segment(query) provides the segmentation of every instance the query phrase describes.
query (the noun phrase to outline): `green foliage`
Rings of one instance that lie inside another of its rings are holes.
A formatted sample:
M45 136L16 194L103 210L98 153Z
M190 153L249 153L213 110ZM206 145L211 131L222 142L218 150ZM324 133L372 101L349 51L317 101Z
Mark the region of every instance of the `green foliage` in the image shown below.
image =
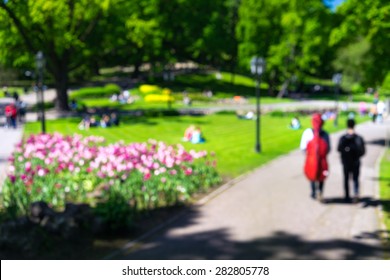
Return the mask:
M387 47L390 43L390 39L388 35L390 32L390 27L388 23L390 18L390 3L386 0L374 0L370 1L350 0L344 2L337 10L337 14L340 19L340 23L332 32L330 38L330 45L341 47L336 63L341 68L350 76L351 82L360 82L367 86L379 86L390 68L390 63L387 58L390 54L389 48Z
M357 94L364 93L365 91L364 87L359 84L360 83L356 83L352 85L351 89L352 93Z
M383 95L390 95L390 73L389 71L385 78L379 91L380 94Z
M103 87L92 87L82 88L71 93L71 98L78 99L88 98L93 97L109 97L113 95L114 94L118 94L121 92L121 88L118 85L114 84L108 84Z
M240 64L244 69L248 69L251 57L255 55L265 57L267 62L267 74L271 87L275 90L280 84L293 79L293 77L301 78L305 75L309 74L314 75L325 75L329 70L329 66L323 63L330 55L328 44L327 45L328 36L332 27L332 15L322 2L318 0L304 1L263 1L243 0L240 6L240 18L237 28L237 34L239 41L239 60Z
M21 69L35 68L34 56L40 49L46 56L46 75L53 79L58 92L58 105L63 109L67 109L67 83L70 78L78 80L87 79L93 74L97 75L102 67L133 66L126 73L133 71L132 75L138 76L143 66L150 65L150 73L170 70L176 61L192 61L212 66L217 69L249 74L249 60L255 55L264 57L268 63L262 80L269 84L269 93L274 95L277 90L295 89L309 76L329 79L336 70L344 72L343 87L349 90L353 84L358 83L365 87L375 87L380 85L390 69L389 55L389 17L390 5L387 0L362 1L358 0L345 1L335 13L325 6L322 0L270 0L266 1L246 0L197 0L127 0L94 1L37 0L0 2L0 40L2 44L0 51L0 64ZM236 76L230 76L232 82Z
M387 150L382 159L380 165L380 174L379 178L380 190L380 197L383 202L382 206L383 210L383 221L388 231L390 231L390 175L389 177L390 171L390 149L387 149ZM390 237L386 242L390 243Z
M0 1L0 39L2 46L0 53L0 63L8 66L35 69L35 56L38 51L42 51L46 60L46 73L53 78L58 96L57 100L59 107L64 110L68 109L68 101L67 90L69 73L92 60L101 57L102 50L106 50L102 46L103 39L107 33L105 28L111 25L101 26L100 23L104 22L111 11L111 7L121 5L124 1L116 0L107 1L89 0L70 1L64 0L49 1L45 0L27 1Z
M333 63L335 69L343 73L343 77L342 86L347 90L353 90L352 87L357 83L363 83L367 81L367 79L365 75L367 67L372 63L370 56L370 43L362 37L359 41L350 44L343 48L340 48Z

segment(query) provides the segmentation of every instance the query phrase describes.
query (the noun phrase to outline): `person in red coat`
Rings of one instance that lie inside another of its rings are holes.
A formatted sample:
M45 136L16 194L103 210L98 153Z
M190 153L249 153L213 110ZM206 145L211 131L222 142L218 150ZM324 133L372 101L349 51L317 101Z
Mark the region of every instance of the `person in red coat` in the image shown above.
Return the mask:
M304 168L304 172L307 178L309 179L311 187L311 198L316 199L323 200L323 190L324 182L327 177L329 173L328 165L326 157L330 150L330 141L328 133L322 129L324 123L322 119L320 114L314 114L312 118L312 128L309 128L304 131L301 139L300 148L306 152L306 158Z
M11 127L16 128L17 113L17 109L15 105L14 104L10 104L5 107L5 114L7 122L7 127Z

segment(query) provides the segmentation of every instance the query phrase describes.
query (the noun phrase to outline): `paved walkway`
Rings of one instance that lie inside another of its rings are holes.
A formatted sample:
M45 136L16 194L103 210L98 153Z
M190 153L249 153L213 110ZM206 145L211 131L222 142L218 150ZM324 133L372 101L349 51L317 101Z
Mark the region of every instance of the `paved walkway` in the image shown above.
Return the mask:
M6 105L13 102L13 98L0 98L0 162L0 191L4 180L6 176L6 173L8 162L7 160L12 153L16 144L22 139L23 131L23 126L20 126L16 129L8 129L4 127L6 121L4 114L4 109ZM29 105L27 106L32 106L37 103L37 98L35 93L30 93L19 97ZM45 100L50 101L54 100L55 96L55 91L52 89L48 89L50 90L45 91ZM37 121L37 113L29 113L27 117L27 121ZM58 116L55 114L50 114L52 119Z
M8 163L8 159L14 149L15 144L19 142L21 140L23 131L21 127L20 127L16 129L7 129L3 127L0 126L0 181L0 191L4 180L6 177L6 171Z
M231 185L226 185L203 204L194 207L182 214L164 228L146 238L130 243L121 251L115 252L106 258L133 259L381 259L389 255L389 248L383 248L379 235L386 233L380 225L379 208L384 202L377 197L378 175L376 167L379 158L384 149L384 142L390 127L390 119L384 124L367 123L357 126L357 132L367 140L367 153L362 161L361 176L361 201L357 204L343 203L343 192L341 167L335 147L341 133L331 135L332 151L329 157L331 174L325 185L324 196L326 202L322 204L309 198L309 184L302 174L304 155L298 150L273 161Z

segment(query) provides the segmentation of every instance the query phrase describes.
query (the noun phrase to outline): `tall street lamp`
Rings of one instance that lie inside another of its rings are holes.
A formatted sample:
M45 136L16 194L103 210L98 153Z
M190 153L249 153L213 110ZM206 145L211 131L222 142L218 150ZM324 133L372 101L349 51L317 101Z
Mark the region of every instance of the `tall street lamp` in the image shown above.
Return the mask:
M255 76L256 80L256 138L255 151L258 153L262 152L261 151L260 134L260 86L261 76L265 69L265 61L263 58L259 57L253 57L250 62L251 69L251 73Z
M40 117L41 123L41 129L43 134L47 133L46 132L45 116L44 99L44 95L43 90L44 92L43 85L43 72L45 64L45 60L42 51L39 51L36 55L36 59L37 79L37 83L38 91L40 98L40 107L41 113Z
M342 79L342 75L341 73L337 73L333 75L332 80L335 85L335 113L334 126L337 127L338 125L338 106L339 94L340 84Z

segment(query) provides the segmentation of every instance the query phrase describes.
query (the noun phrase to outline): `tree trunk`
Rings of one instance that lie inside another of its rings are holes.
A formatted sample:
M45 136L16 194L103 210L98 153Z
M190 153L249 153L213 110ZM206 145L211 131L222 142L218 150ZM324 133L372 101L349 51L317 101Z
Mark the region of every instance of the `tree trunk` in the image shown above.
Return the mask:
M286 79L282 86L282 87L277 96L277 98L281 98L285 96L287 92L288 87L290 82L290 79Z
M142 62L139 61L135 62L134 66L134 70L132 74L133 79L134 78L138 78L140 75L140 71L141 63Z
M55 86L57 94L56 104L56 108L61 111L69 111L69 107L68 92L67 93L68 87L68 70L66 65L62 65L62 67L59 67L55 74L54 79L55 77Z

